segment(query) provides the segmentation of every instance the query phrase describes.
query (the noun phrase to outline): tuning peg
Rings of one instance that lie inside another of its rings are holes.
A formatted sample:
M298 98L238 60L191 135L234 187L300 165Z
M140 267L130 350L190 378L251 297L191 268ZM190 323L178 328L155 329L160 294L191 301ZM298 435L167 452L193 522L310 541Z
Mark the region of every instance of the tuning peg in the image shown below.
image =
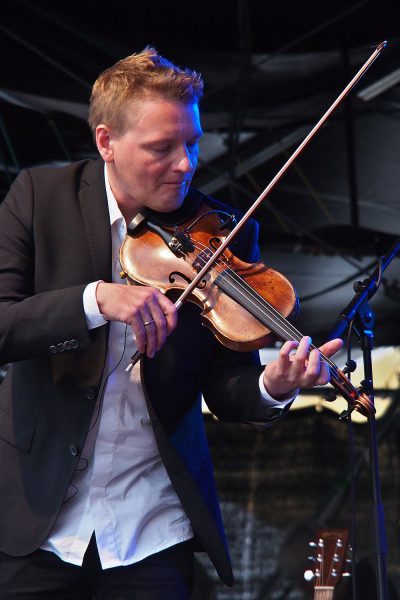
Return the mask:
M309 582L313 580L315 576L314 572L311 570L309 569L304 572L304 579Z
M307 560L311 562L316 562L316 560L315 556L309 556L308 555Z
M357 365L355 361L351 359L348 361L347 361L345 366L342 371L346 375L355 371L357 367Z

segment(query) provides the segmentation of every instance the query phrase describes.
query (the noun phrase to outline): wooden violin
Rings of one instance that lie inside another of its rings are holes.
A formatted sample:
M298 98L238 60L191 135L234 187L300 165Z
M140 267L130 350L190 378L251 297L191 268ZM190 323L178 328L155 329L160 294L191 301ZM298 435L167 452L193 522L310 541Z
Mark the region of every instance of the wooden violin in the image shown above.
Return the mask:
M294 287L282 274L260 262L252 264L239 260L227 247L206 273L202 273L210 262L225 244L230 234L225 219L203 202L190 222L181 224L179 228L171 226L162 226L142 218L139 223L125 238L120 250L120 260L123 275L130 284L140 284L157 288L164 293L182 292L175 304L179 308L185 300L193 302L202 308L201 318L221 343L232 349L246 351L257 350L267 345L273 337L284 341L291 340L300 341L303 336L288 319L297 313L298 303ZM327 357L322 354L322 360L328 364L333 385L347 400L351 409L359 410L365 417L374 412L374 405L362 389L356 389L342 371ZM317 348L312 343L309 350Z
M297 311L297 297L292 284L280 273L260 262L252 264L243 262L226 249L221 257L186 298L200 307L203 324L209 327L220 342L231 349L245 351L257 350L269 344L282 317L292 317ZM196 275L226 238L228 230L217 212L203 203L190 222L182 224L179 229L168 227L161 228L148 221L124 239L120 252L120 262L129 282L156 287L164 293L183 292ZM270 320L274 321L274 326L270 327Z

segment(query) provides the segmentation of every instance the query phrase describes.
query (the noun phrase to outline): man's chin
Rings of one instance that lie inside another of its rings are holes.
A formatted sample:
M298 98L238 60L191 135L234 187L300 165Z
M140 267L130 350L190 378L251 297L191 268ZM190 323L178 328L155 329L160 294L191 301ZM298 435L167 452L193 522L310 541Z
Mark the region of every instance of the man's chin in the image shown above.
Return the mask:
M158 204L159 208L154 209L159 212L163 212L165 213L172 212L178 209L182 206L184 199L186 195L186 190L185 192L175 196L162 199Z

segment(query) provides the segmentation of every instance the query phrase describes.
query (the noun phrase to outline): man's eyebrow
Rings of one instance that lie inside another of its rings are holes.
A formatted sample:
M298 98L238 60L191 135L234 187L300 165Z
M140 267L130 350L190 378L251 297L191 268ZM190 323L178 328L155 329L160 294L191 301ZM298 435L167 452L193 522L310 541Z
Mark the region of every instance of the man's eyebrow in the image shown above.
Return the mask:
M155 137L145 141L146 146L148 144L152 144L169 142L177 140L176 139L176 137L172 135L166 135L162 137ZM199 140L202 136L203 138L204 133L205 132L201 131L187 138L187 139L192 140Z

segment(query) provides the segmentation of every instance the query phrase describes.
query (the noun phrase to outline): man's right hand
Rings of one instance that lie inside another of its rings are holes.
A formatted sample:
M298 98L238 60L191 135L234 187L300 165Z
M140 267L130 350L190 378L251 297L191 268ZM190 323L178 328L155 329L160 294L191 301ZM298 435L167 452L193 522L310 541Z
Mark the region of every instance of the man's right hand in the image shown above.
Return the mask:
M96 291L96 298L100 312L106 320L123 322L131 326L139 352L147 355L150 359L161 348L167 337L175 328L177 324L177 310L175 306L165 295L155 288L143 286L135 286L112 283L99 282Z

